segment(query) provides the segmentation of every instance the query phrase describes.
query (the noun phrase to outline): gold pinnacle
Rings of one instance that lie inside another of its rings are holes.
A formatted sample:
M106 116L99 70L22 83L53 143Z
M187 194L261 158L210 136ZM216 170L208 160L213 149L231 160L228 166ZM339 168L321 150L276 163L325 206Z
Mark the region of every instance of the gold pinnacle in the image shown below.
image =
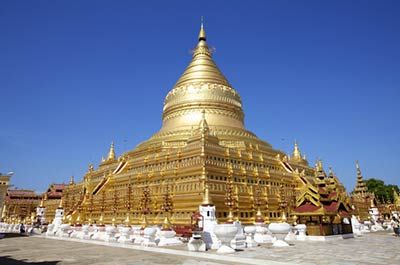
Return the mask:
M131 213L127 212L125 221L124 222L126 227L129 227L131 224L130 218L130 214Z

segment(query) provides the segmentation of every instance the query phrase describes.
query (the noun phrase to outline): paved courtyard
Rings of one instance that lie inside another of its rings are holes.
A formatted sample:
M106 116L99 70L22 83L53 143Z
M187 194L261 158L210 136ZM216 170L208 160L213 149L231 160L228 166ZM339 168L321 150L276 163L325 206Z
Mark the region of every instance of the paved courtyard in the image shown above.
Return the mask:
M205 253L195 253L186 251L184 247L164 248L145 248L137 246L114 247L120 244L112 244L106 246L101 242L93 244L36 237L23 237L5 238L0 240L0 264L38 264L42 265L65 264L186 264L203 265L232 264L336 264L344 265L349 264L400 264L400 239L389 233L371 233L359 238L321 242L298 242L294 245L286 248L274 248L269 244L227 255L220 255L213 251Z

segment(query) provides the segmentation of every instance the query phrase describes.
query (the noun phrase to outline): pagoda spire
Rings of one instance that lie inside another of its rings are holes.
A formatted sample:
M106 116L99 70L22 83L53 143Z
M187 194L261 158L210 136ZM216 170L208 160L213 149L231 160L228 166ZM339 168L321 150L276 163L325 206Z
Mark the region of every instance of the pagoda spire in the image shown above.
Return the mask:
M318 172L322 172L323 171L323 167L322 160L320 159L318 159L316 163L316 171Z
M205 133L209 131L209 127L207 122L206 119L205 115L205 111L204 108L202 111L202 115L201 120L199 124L199 129L200 127L201 132Z
M204 206L213 205L213 203L210 195L208 181L207 176L207 172L206 170L204 161L203 160L202 171L202 175L201 179L203 180L203 185L204 189L203 194L203 198L202 205Z
M361 173L361 172L358 160L356 162L357 176L362 174Z
M199 41L203 40L206 41L206 34L204 28L203 21L203 17L201 17L201 26L198 38Z
M357 177L357 181L356 186L353 193L364 194L367 192L367 187L363 179L363 178L359 164L358 160L357 162L356 160Z
M115 153L114 146L114 142L111 142L111 144L108 154L107 161L115 160Z
M72 176L71 175L69 184L72 185L74 184L74 176Z
M334 173L333 172L332 167L329 167L329 171L328 176L330 177L334 177Z
M58 209L63 209L63 200L61 197L58 207Z
M315 175L317 179L318 183L317 185L325 186L325 182L326 174L324 170L322 160L320 159L318 159L315 166Z
M308 163L304 154L303 156L302 154L299 147L297 140L295 140L292 155L290 158L290 160L296 163L307 165L308 165Z
M206 39L206 34L203 22L202 21L200 28L198 36L198 42L196 46L193 50L193 56L192 60L189 65L184 72L175 85L175 87L178 87L200 82L211 83L228 86L230 87L229 83L225 77L218 68L212 58L212 51L207 44Z
M292 155L293 159L296 159L301 160L302 158L302 156L300 150L298 146L297 140L295 140L293 153Z
M44 199L45 201L44 197L45 196L43 196L40 203L39 208L44 208Z

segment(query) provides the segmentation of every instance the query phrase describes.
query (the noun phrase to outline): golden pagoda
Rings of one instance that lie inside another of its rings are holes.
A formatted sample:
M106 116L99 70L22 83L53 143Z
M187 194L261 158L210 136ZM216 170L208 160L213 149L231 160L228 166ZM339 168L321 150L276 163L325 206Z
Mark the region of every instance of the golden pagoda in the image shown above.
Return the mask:
M353 206L355 214L359 217L361 221L365 221L369 220L370 215L369 210L370 208L375 207L375 196L373 193L369 192L365 182L364 182L361 170L358 161L356 161L356 165L357 179L356 185L351 195L351 202Z
M81 223L85 221L90 209L90 218L93 223L123 223L127 214L126 199L129 195L130 222L134 224L162 224L168 215L168 221L173 225L189 225L193 214L197 212L200 205L216 205L216 218L221 222L239 220L243 223L252 223L256 220L275 221L281 220L281 208L279 202L278 193L287 198L297 198L302 187L308 185L302 179L313 179L308 183L314 183L315 169L309 166L307 160L301 154L297 141L291 158L282 151L273 149L270 144L260 139L256 135L245 128L241 97L225 77L214 62L203 25L201 25L198 41L188 66L166 97L164 103L161 129L149 139L141 143L133 149L117 157L112 143L106 159L102 159L98 168L90 167L80 183L71 182L64 191L65 212L74 222L79 214ZM289 207L295 207L294 202L288 202ZM167 197L169 206L165 207Z

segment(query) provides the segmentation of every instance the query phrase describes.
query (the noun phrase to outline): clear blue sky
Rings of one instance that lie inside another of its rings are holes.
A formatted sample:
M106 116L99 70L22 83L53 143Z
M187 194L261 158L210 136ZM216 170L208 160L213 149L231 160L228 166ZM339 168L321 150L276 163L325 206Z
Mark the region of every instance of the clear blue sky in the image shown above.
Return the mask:
M232 85L241 95L244 104L246 127L278 149L291 152L293 141L297 139L302 150L313 164L318 157L322 159L326 168L331 165L346 187L351 190L355 182L355 160L359 159L365 178L376 177L393 184L399 184L400 146L399 135L400 123L400 1L136 1L4 1L0 1L0 87L1 105L0 118L0 172L15 171L12 182L15 186L43 190L52 182L67 182L72 174L79 180L91 162L97 164L108 149L111 141L115 141L117 153L132 149L140 142L148 138L160 128L163 100L190 60L190 49L195 47L201 16L204 16L209 45L216 47L215 60Z

